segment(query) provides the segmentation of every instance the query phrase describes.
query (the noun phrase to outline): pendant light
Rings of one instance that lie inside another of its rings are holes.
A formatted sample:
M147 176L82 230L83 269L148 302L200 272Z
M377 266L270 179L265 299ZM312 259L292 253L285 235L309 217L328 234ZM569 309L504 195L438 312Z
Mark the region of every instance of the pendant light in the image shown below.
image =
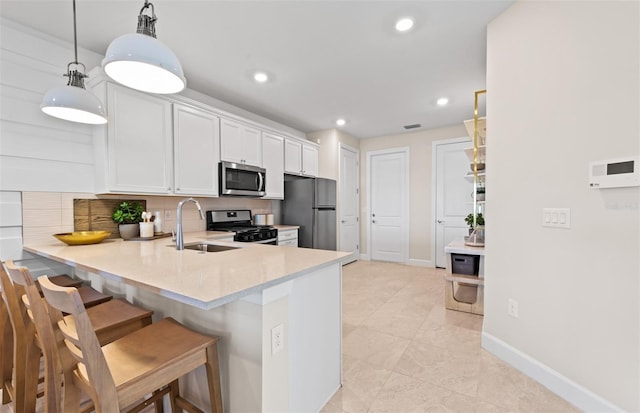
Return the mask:
M146 92L161 94L178 93L186 87L186 81L182 68L176 55L165 45L156 38L155 27L156 17L153 4L146 0L138 16L137 33L125 34L112 41L107 50L102 66L106 74L115 81L128 87ZM151 16L143 13L150 8Z
M75 60L67 65L67 72L64 76L70 77L66 86L59 86L52 89L47 92L44 97L40 107L43 112L51 116L70 121L91 124L105 124L107 120L103 105L97 97L85 89L84 84L84 78L89 77L85 74L86 68L82 63L78 62L77 53L76 12L76 7L75 0L73 0L74 44L74 54ZM78 70L81 65L84 71Z

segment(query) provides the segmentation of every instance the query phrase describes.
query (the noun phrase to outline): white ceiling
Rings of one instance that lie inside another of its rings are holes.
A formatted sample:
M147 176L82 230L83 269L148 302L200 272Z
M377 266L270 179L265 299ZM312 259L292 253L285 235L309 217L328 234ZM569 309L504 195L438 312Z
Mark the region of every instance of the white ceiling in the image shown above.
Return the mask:
M358 138L364 138L404 132L403 125L420 123L423 129L456 124L473 117L473 91L485 88L486 56L486 24L511 5L512 1L455 0L433 1L308 1L304 0L220 1L152 0L158 19L156 29L158 38L175 52L183 65L188 87L305 132L334 128L336 119L343 116L348 122L342 129ZM122 34L135 32L138 14L144 0L77 0L78 42L80 46L103 55L111 40ZM0 15L67 41L73 41L72 1L0 0ZM410 33L399 34L393 28L397 17L413 16L417 23ZM264 71L272 77L268 84L256 84L252 78L254 70ZM437 107L436 100L444 95L451 101L447 107Z

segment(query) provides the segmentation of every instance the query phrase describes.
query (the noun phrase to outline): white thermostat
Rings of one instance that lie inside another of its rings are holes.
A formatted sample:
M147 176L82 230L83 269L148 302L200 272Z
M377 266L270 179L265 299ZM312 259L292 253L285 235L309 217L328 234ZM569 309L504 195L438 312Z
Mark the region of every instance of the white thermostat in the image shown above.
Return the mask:
M627 187L640 186L640 157L629 157L591 162L589 166L589 187L593 189L610 188Z

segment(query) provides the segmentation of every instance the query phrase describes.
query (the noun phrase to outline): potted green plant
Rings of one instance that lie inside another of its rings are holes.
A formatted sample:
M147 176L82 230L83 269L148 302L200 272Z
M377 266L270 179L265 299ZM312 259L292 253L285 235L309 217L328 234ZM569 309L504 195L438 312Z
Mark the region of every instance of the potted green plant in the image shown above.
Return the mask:
M129 239L138 237L140 228L138 223L142 222L142 213L144 209L141 203L124 201L115 207L112 216L113 221L119 225L120 236L124 239Z
M469 227L469 233L471 234L475 228L474 227L474 215L475 214L471 213L466 216L465 221ZM476 227L483 226L485 225L485 221L483 216L482 213L478 213L476 217Z

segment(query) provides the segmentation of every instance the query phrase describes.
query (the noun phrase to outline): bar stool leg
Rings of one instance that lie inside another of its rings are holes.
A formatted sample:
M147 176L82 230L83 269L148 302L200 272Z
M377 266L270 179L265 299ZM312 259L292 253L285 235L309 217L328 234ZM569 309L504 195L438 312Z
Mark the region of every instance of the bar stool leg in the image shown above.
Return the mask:
M207 348L207 360L205 364L205 368L207 376L208 386L210 399L212 404L211 408L212 412L219 413L223 412L221 392L217 348L217 343Z
M179 388L179 382L177 379L175 380L169 384L170 392L171 411L176 412L181 411L181 409L178 405L176 398L180 395Z
M11 399L7 388L6 383L11 381L13 366L13 331L8 316L8 312L3 300L0 300L0 333L2 336L2 347L0 350L0 355L1 359L0 368L1 381L0 386L3 390L2 395L2 404L4 405L10 403Z

